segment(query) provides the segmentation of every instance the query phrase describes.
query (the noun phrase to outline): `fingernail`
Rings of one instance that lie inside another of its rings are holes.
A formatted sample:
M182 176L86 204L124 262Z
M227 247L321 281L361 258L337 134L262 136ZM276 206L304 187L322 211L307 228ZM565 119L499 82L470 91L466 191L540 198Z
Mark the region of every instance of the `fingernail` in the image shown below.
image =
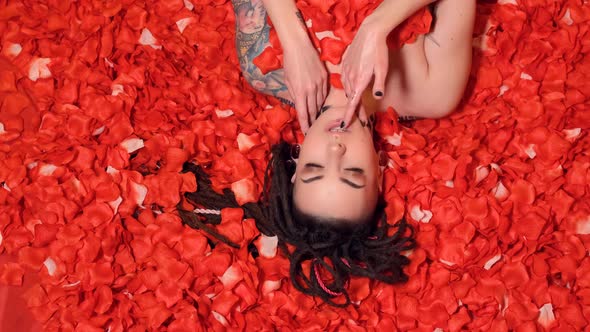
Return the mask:
M340 125L340 127L342 130L345 126L345 122L343 120Z
M380 97L383 96L383 92L381 91L376 91L375 93L375 97L376 96Z

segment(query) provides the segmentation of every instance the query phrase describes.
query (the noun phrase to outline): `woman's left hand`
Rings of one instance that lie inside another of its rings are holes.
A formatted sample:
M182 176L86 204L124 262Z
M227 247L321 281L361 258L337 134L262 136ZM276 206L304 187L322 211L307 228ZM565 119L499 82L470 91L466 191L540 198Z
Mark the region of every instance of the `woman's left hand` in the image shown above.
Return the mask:
M388 72L389 56L388 48L386 42L387 32L380 30L378 26L371 23L364 22L359 29L355 37L343 56L342 67L342 80L345 92L348 98L348 104L344 119L344 127L348 127L359 104L363 93L374 76L373 95L376 99L381 99L384 94L386 76Z

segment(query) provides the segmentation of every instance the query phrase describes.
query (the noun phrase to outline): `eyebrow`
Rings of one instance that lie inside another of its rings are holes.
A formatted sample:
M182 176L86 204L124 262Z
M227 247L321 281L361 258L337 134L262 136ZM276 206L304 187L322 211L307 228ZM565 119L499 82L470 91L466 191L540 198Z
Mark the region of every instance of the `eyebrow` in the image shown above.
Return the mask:
M365 185L358 185L344 178L340 178L340 181L346 184L355 189L360 189L365 187ZM307 179L302 179L301 181L306 184L323 179L325 177L322 175L314 177Z

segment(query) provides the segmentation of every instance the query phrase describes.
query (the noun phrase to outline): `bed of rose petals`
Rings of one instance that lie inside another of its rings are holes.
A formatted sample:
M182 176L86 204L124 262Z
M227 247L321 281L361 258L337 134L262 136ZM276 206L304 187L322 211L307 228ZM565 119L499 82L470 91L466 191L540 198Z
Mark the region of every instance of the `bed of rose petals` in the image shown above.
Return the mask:
M590 5L582 0L532 0L478 3L473 74L461 109L448 119L418 121L408 127L399 126L392 113L380 115L377 129L391 160L386 175L388 214L392 222L405 215L416 228L419 247L411 253L410 282L396 287L354 278L349 286L354 304L345 309L334 309L293 289L288 278L288 260L277 251L275 238L259 237L254 241L260 256L253 258L247 245L259 235L252 220L244 220L241 209L224 209L219 231L241 246L239 250L207 240L203 233L183 226L174 210L183 192L196 190L194 176L179 173L183 162L191 159L208 168L216 188L230 187L242 203L258 200L269 146L283 138L292 142L303 137L296 130L294 111L252 91L241 79L235 54L232 8L226 0L0 1L0 251L15 260L0 267L0 282L20 286L25 276L36 273L40 281L23 294L31 311L48 331L101 331L290 330L408 330L577 331L587 329L590 312L590 217L589 184L590 70ZM365 1L310 1L298 3L316 31L332 28L340 39L322 39L323 59L337 62L361 20L376 4ZM430 20L425 13L399 35L403 43ZM270 68L280 62L280 51L258 60Z

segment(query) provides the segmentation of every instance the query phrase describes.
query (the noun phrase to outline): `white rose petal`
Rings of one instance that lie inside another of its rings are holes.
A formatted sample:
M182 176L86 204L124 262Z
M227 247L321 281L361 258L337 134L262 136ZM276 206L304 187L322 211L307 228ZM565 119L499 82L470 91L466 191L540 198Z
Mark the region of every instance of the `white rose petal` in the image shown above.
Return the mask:
M51 72L47 66L52 60L48 58L37 58L31 62L28 73L29 80L36 81L40 78L47 78L51 77Z
M111 88L112 90L111 94L112 96L116 96L122 93L124 93L124 89L123 85L119 84L113 84Z
M503 94L509 90L509 87L505 85L502 85L500 88L500 93L499 91L498 97L503 95Z
M565 129L562 131L564 134L566 139L570 140L571 141L575 140L581 133L581 128L575 128L571 129Z
M186 8L190 11L192 11L194 8L194 6L190 0L184 0L184 4L185 8Z
M104 60L107 65L111 68L114 68L114 63L111 62L108 58L104 57Z
M29 170L34 168L37 167L38 163L39 162L32 162L28 164L27 167Z
M563 17L562 16L562 21L566 24L570 26L571 26L574 22L571 17L570 9L568 8L565 13Z
M138 206L143 207L143 202L147 194L147 189L148 188L143 185L131 181L131 186L137 197L136 204L137 202Z
M585 219L579 220L576 225L576 233L578 234L582 234L587 235L585 234L590 234L590 216L589 216Z
M122 201L122 197L120 195L118 198L110 202L108 202L109 206L113 209L115 215L116 213L117 215L118 209Z
M503 200L503 199L507 198L508 194L508 190L503 184L500 180L494 189L492 189L492 193L493 193L495 198L499 200Z
M241 271L233 265L229 267L219 279L222 283L223 284L225 289L232 289L241 279Z
M536 157L535 144L529 144L524 150L524 151L530 159L534 159Z
M280 289L281 285L281 280L271 281L273 280L267 280L263 282L262 289L262 294L265 295L266 295L276 290Z
M517 4L516 0L498 0L498 4L502 5L509 4L517 5Z
M227 320L224 316L220 314L215 311L211 311L212 314L216 320L222 324L222 325L227 327L229 324Z
M448 180L445 182L445 186L449 188L454 188L454 181L452 180Z
M55 261L49 257L48 257L43 263L47 269L49 275L52 276L53 276L57 268Z
M142 139L138 138L131 138L127 139L121 143L120 144L128 153L132 153L144 147L144 142Z
M480 166L476 168L475 173L475 182L478 183L484 180L489 174L489 170L487 166Z
M10 186L9 188L8 186L4 181L2 185L2 186L6 191L11 192Z
M389 136L388 136L385 138L388 143L394 146L400 146L403 134L403 133L398 134L398 133L393 134L395 135Z
M235 113L232 110L228 109L226 110L215 110L215 112L218 118L225 118L233 115Z
M455 265L455 263L441 259L439 259L440 262L446 265L451 267Z
M67 288L74 287L80 284L81 283L80 281L76 281L76 282L68 284L66 284L62 285L63 288Z
M240 152L244 153L248 152L251 148L255 146L254 142L253 141L250 136L243 133L239 133L237 137L238 148Z
M553 307L551 303L545 303L539 310L539 315L538 320L539 324L546 328L548 328L555 320L555 316L553 311Z
M276 236L269 237L262 234L260 239L260 243L261 247L259 248L259 252L262 257L268 258L272 258L276 256L277 250L278 241L278 237Z
M532 76L529 75L529 74L522 72L520 76L521 79L526 80L532 80Z
M502 171L499 165L495 163L491 163L490 165L491 169L495 171L499 174L501 175L502 173Z
M181 19L176 22L177 27L179 30L181 34L191 22L192 20L192 18L188 17L190 18L185 18Z
M105 126L104 125L100 127L93 131L92 135L95 136L97 136L103 133L105 129Z
M500 260L502 256L501 254L498 254L487 261L484 265L484 269L486 270L490 270L492 266Z
M149 29L145 28L142 31L139 41L140 44L143 45L149 46L155 49L160 49L163 48L159 45L157 45L157 41Z
M40 167L39 174L45 176L51 176L53 173L57 168L55 165L50 164L46 164Z
M118 170L109 165L108 165L106 169L106 173L112 175L118 173Z
M11 44L8 48L8 54L16 57L17 56L22 52L22 47L20 44L16 43L15 44Z
M410 212L410 216L415 220L424 223L429 223L433 215L431 211L427 210L422 210L419 205L415 205L411 210Z
M5 129L4 124L0 122L0 134L2 134L6 132Z

